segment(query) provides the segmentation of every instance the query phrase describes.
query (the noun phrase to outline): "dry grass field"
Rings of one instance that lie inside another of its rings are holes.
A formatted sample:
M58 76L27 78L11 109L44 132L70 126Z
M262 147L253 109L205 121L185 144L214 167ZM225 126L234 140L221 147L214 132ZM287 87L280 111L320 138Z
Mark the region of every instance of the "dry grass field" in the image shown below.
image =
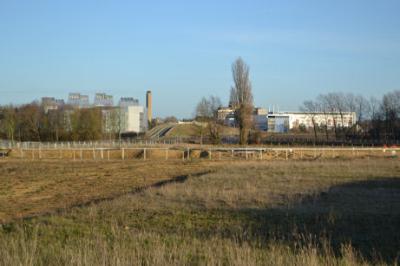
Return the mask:
M49 212L29 219L21 219L2 225L0 231L0 265L370 265L383 264L395 265L399 263L400 247L400 164L398 159L382 158L373 160L361 159L334 159L311 161L233 161L211 162L204 161L186 162L91 162L77 163L52 161L48 162L1 161L0 210L4 219L20 217L25 214ZM153 186L149 185L181 175L180 181ZM134 189L143 186L149 186L141 190Z
M200 136L202 131L205 136L209 135L209 130L206 128L200 129L202 128L198 125L192 124L180 124L182 125L177 125L173 127L174 128L165 135L168 137L185 137ZM226 126L223 126L219 125L220 133L223 136L231 136L238 135L238 130L239 129Z
M212 164L193 163L189 164L178 161L172 162L159 162L155 163L138 161L109 161L97 162L93 161L75 162L59 160L45 160L35 161L14 159L16 160L0 160L0 223L4 223L16 218L33 216L77 205L82 205L98 200L111 198L148 186L153 185L190 174L203 173L211 170Z

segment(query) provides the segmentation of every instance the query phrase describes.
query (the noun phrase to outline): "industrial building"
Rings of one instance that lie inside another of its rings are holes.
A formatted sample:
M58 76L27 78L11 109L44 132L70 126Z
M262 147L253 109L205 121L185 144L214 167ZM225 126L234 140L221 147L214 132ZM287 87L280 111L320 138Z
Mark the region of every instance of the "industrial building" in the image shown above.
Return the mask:
M119 133L125 135L142 133L148 130L148 125L146 108L139 105L139 101L132 97L122 97L119 102L118 106L112 107L102 107L102 113L103 133Z
M356 123L357 118L355 112L331 112L327 113L321 112L310 113L306 112L282 112L278 113L269 113L267 118L268 120L268 132L286 132L293 129L297 129L301 127L308 129L313 128L314 124L319 127L326 127L329 129L333 129L335 126L338 127L348 128L354 126Z
M355 112L328 112L330 113L318 112L311 113L305 112L269 112L265 109L261 108L254 108L253 115L253 120L255 128L264 131L280 133L288 132L290 130L297 129L301 127L307 129L313 128L314 124L319 127L326 127L331 130L335 127L343 127L347 128L355 125L357 117ZM237 126L235 115L235 111L229 107L222 107L217 110L217 119L225 124L225 125L233 127Z
M122 133L141 133L147 131L148 125L147 117L146 113L146 109L138 104L138 101L126 101L121 99L119 108L120 112L121 130Z

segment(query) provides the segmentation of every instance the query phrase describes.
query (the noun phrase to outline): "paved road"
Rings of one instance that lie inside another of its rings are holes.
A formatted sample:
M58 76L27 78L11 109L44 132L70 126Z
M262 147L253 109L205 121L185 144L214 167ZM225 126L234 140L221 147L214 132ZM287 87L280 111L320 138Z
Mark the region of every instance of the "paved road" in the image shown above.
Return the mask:
M146 135L151 139L159 139L163 137L173 128L178 124L175 123L169 123L161 125L160 125L153 128L149 131L148 131Z

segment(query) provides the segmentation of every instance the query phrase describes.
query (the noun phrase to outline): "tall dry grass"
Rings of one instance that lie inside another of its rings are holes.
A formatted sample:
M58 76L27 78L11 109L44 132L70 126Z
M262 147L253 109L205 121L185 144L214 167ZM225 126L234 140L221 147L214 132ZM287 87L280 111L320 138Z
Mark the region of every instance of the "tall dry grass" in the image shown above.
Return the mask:
M0 230L0 265L361 265L398 264L400 219L400 166L392 160L368 161L364 160L348 161L335 160L308 162L245 162L226 164L216 171L205 175L191 175L184 183L176 183L80 208L74 208L56 215L44 216L3 226Z
M87 236L72 240L66 240L62 243L55 241L46 245L39 243L38 239L41 235L41 229L36 228L32 231L19 228L13 236L2 237L0 241L0 265L308 265L369 265L367 261L361 258L357 252L349 245L342 245L341 254L336 255L328 244L321 248L310 241L308 245L300 246L294 248L278 241L265 246L259 243L250 243L232 239L226 239L219 237L211 237L207 239L201 239L190 236L176 235L166 236L151 232L141 231L137 232L127 229L123 230L118 227L111 227L110 235L106 236L93 232Z

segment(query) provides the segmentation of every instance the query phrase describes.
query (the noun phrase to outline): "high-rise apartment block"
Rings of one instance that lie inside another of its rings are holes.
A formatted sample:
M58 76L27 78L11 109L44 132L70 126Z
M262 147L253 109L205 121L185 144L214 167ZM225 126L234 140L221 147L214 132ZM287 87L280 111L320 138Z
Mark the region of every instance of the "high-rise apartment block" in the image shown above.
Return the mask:
M113 96L112 95L108 95L105 93L96 93L94 101L94 106L100 107L104 106L108 106L110 107L114 105L113 98Z
M69 93L68 102L69 105L80 108L86 108L90 106L89 103L89 96L87 95L83 95L79 93Z

